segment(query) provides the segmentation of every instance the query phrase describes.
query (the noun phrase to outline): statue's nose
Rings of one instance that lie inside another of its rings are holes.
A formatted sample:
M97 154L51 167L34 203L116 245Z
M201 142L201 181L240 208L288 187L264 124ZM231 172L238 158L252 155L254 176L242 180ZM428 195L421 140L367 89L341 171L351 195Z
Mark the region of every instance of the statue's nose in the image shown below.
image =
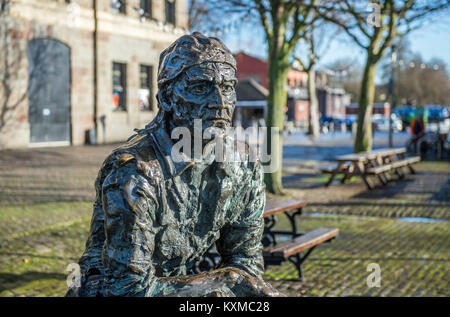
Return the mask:
M215 85L211 94L211 98L208 104L208 108L215 109L227 109L229 106L224 102L224 98L221 91L220 87L217 85Z

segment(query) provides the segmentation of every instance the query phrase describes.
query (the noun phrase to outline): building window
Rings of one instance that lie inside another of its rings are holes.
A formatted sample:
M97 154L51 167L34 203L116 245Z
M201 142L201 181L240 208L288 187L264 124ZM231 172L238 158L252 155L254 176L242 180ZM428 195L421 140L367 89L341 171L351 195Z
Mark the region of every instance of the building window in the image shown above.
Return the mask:
M9 12L10 6L10 0L0 0L0 13L4 13Z
M174 0L165 0L165 7L166 23L167 23L175 25L176 22L175 17L175 9L176 1Z
M152 88L153 78L152 76L153 72L153 67L145 65L140 65L140 88L138 92L139 94L139 109L142 111L153 111L153 92Z
M118 111L126 111L126 64L120 63L115 63L114 61L113 66L113 102L112 106L113 110Z
M111 0L111 10L113 13L117 13L126 14L126 0Z
M140 15L146 18L151 19L152 17L152 0L140 0Z

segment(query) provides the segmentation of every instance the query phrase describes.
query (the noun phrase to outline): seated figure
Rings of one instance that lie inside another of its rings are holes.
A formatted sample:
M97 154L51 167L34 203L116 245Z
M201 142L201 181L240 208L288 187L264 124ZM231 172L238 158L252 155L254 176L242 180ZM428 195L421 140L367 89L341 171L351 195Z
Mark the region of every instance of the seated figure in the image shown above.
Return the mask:
M225 151L231 151L241 159L237 162L220 162L211 158L203 141L201 155L194 159L181 152L182 159L174 159L174 142L171 135L178 127L195 134L194 119L201 119L201 130L212 128L225 129L231 127L232 117L236 103L236 63L231 53L220 40L195 33L182 36L161 53L158 72L158 94L159 112L153 121L112 152L102 165L95 184L96 196L90 230L85 251L79 261L82 276L80 285L69 289L67 296L275 296L282 295L261 278L264 268L261 242L265 196L262 168L258 160L250 160L250 146L238 146L223 135ZM215 242L222 261L216 269L198 274L191 274L195 264Z

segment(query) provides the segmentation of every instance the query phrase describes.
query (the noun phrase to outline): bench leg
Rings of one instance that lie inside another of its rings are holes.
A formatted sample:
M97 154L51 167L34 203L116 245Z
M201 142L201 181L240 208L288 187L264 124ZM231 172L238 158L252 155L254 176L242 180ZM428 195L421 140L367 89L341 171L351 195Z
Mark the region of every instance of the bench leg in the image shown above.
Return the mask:
M288 258L289 261L294 264L297 270L298 274L298 281L302 281L303 280L303 276L301 266L302 261L301 260L300 254L296 254Z
M337 172L335 171L333 171L329 179L325 185L327 187L330 185L337 174Z
M399 178L402 179L406 176L405 175L402 169L402 167L398 167L400 168L395 169L395 171Z
M378 174L380 175L377 175L380 182L384 185L388 184L387 183L387 182L383 174Z
M338 173L340 173L342 165L344 164L342 163L338 163L337 167L333 171L329 179L325 185L327 188L330 184L331 185L332 182Z
M415 174L416 172L411 165L412 164L409 164L407 165L411 173L411 174Z
M373 187L366 175L362 174L361 173L361 177L369 190L373 189Z
M365 168L360 165L362 164L356 164L356 168L355 168L357 172L363 180L369 190L371 190L373 187L368 178L367 179L367 175L363 172L364 169Z
M387 184L388 183L392 180L392 176L391 178L389 171L381 174L383 175L383 176Z
M350 173L346 172L341 180L341 184L344 184L347 179L349 179L349 174Z
M302 213L302 208L303 207L299 208L294 212L293 213L289 212L286 212L285 214L289 221L291 225L292 232L292 236L295 237L301 235L297 230L296 220L296 216L300 216Z
M303 275L301 267L301 265L308 257L315 248L317 246L314 246L308 250L302 257L301 254L302 253L298 253L289 257L288 260L295 265L296 268L298 272L298 281L302 281L303 279Z

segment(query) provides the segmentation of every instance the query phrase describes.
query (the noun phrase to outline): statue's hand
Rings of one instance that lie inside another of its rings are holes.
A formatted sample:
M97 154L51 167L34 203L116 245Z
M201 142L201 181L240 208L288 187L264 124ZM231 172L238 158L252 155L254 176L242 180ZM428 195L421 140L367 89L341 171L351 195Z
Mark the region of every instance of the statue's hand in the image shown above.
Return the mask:
M238 268L232 267L226 267L221 269L215 270L220 272L222 274L228 279L227 284L231 291L238 297L253 296L261 297L266 296L274 297L285 296L274 288L268 283L262 279L251 275L244 271Z
M259 278L254 277L242 270L234 267L225 267L211 271L190 276L164 278L160 278L160 282L167 283L165 288L155 296L227 296L225 297L234 296L242 297L253 296L257 297L270 296L284 296L265 281Z

